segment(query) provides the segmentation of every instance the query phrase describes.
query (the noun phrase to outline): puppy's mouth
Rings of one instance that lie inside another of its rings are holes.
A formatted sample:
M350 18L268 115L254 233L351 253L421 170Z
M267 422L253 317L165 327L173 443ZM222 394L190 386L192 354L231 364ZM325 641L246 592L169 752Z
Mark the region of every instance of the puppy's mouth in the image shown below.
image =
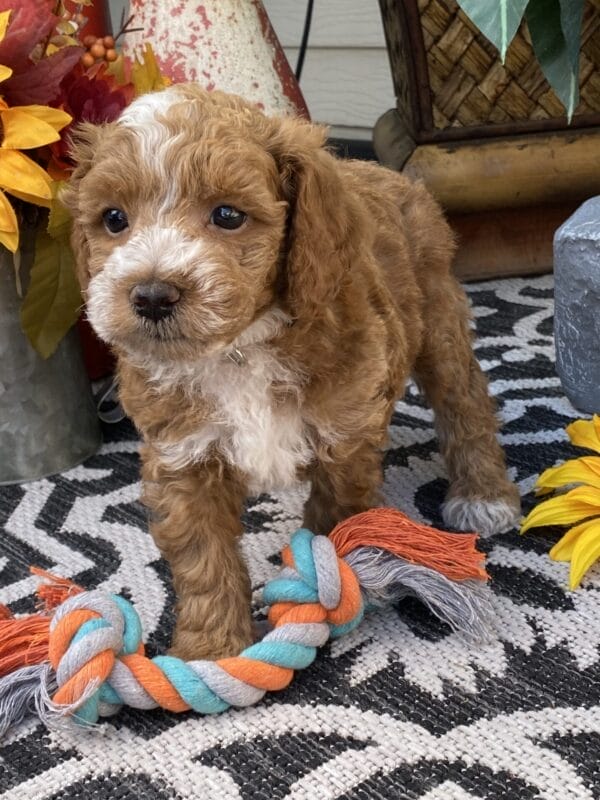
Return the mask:
M136 329L120 344L132 359L154 358L164 363L186 361L196 361L200 359L228 355L234 347L237 331L221 331L203 335L196 329L192 335L181 330L175 318L156 322L146 319L137 319Z
M112 294L108 297L98 289L95 298L87 305L92 325L100 336L133 359L156 359L162 362L182 361L213 356L229 351L233 342L246 325L243 314L236 308L237 314L232 313L233 300L202 296L194 286L176 286L158 281L151 281L131 286L112 288Z
M229 348L234 335L221 330L202 333L197 327L191 331L185 331L177 312L167 318L155 320L135 315L135 327L122 342L122 346L133 356L152 356L167 362L211 356Z
M188 339L181 331L174 320L164 321L160 320L156 322L146 319L142 319L138 321L139 329L145 339L154 341L160 343L169 343L182 342Z
M129 302L139 330L143 335L144 339L159 343L171 343L181 341L186 338L183 334L178 323L178 319L185 292L176 285L162 281L154 281L135 285L129 292Z

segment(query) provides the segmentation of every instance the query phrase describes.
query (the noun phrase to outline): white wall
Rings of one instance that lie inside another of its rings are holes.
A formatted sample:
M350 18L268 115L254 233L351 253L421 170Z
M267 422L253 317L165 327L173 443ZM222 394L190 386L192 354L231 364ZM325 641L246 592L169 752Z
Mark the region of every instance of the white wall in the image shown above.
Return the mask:
M377 0L315 0L310 37L301 80L301 87L313 119L332 126L332 136L368 139L371 135L371 130L378 117L395 104L394 95L381 18ZM306 0L262 0L291 65L295 68L306 13ZM114 24L118 26L121 10L128 0L108 0Z
M108 0L108 6L112 24L112 31L116 34L120 25L121 16L123 9L127 9L128 5L128 0Z
M355 138L370 138L372 128L379 116L395 105L394 94L381 17L377 0L315 0L309 43L301 79L301 87L313 119L333 126L332 135ZM305 18L306 0L262 0L291 64L295 68Z

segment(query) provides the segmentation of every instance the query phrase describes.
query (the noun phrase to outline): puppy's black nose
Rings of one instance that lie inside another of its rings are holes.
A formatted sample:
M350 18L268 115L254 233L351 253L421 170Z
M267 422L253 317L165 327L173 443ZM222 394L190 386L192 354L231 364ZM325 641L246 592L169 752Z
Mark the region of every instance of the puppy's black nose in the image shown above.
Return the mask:
M156 322L171 315L180 298L180 291L173 285L161 282L152 282L154 283L136 285L131 291L130 299L135 311L138 315Z

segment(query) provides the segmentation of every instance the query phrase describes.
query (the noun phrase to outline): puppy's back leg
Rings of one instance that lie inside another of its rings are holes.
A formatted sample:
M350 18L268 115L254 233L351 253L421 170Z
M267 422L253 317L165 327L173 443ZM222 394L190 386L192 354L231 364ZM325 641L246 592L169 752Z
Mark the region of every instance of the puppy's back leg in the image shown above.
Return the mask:
M507 531L517 523L520 511L519 490L507 479L504 454L496 438L497 425L494 402L489 394L487 381L472 351L468 304L463 290L451 275L438 273L431 279L426 296L423 345L415 367L415 377L434 411L436 429L449 474L450 486L442 512L446 525L464 530L473 530L485 535Z
M343 445L332 448L330 460L317 462L310 468L311 492L304 509L304 526L315 533L328 535L337 523L380 504L381 499L380 490L383 477L382 470L382 452L377 443L365 441L347 449Z

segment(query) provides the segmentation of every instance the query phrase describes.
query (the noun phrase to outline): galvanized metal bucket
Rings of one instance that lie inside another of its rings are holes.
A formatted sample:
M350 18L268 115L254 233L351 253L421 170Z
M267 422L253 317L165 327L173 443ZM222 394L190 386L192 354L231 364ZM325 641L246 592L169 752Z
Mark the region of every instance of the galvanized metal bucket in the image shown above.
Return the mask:
M554 242L554 297L555 301L554 332L556 352L556 367L564 392L576 409L588 413L600 414L600 195L585 201L555 233Z
M11 253L0 247L0 484L28 481L66 470L79 464L97 450L101 442L101 432L88 378L85 372L76 331L72 330L49 359L43 360L32 347L22 331L19 314L21 302L17 292ZM23 283L27 286L30 258L24 257L21 272Z

